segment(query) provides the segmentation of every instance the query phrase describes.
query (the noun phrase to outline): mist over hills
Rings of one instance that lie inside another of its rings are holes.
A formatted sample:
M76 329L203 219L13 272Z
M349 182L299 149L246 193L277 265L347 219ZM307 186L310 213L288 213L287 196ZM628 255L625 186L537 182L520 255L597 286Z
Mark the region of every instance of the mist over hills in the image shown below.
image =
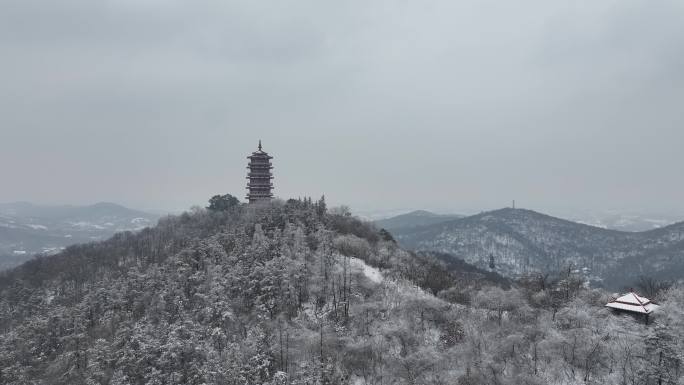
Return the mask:
M552 211L550 215L584 224L608 229L632 232L641 232L655 229L670 225L684 220L684 215L676 210L668 212L654 212L646 210L639 212L632 210L569 210Z
M644 232L626 232L595 227L553 217L528 210L507 208L484 213L460 219L408 229L404 228L392 232L399 243L408 248L420 250L433 250L452 254L483 269L488 269L491 260L495 266L493 270L511 278L536 271L549 272L570 268L582 271L586 278L598 284L613 288L631 284L640 276L648 276L660 279L677 280L684 276L684 223L679 223Z
M69 245L102 240L110 237L117 232L138 230L156 223L158 215L131 209L112 203L102 202L86 206L73 206L69 205L57 206L37 205L26 202L0 203L0 269L14 266L30 258L36 254L52 254Z

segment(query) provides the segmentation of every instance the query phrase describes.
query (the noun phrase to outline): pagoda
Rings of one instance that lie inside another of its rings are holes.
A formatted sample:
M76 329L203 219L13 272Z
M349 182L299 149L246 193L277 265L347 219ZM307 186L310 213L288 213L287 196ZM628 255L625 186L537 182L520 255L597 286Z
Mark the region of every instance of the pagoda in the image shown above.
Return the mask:
M249 171L246 178L249 180L246 187L248 191L246 198L250 204L261 201L268 201L272 199L273 195L272 193L273 185L271 181L273 178L271 171L273 167L271 161L272 157L262 150L262 145L260 139L257 151L248 156L249 162L247 167Z

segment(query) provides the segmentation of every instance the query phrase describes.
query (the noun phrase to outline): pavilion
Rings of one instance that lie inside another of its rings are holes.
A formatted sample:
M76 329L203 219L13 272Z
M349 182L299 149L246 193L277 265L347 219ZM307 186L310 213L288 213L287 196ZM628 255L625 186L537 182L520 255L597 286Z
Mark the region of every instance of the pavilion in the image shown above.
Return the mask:
M649 299L640 296L635 292L630 290L630 292L612 300L612 301L606 304L605 306L620 312L625 312L637 315L644 315L645 321L647 324L648 322L649 315L655 311L659 306L653 303Z

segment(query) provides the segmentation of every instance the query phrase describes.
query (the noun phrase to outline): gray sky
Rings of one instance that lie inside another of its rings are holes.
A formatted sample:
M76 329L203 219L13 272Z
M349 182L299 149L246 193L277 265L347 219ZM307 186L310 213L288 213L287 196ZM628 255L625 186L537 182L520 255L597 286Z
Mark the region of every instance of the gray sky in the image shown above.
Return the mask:
M677 0L649 1L615 0L320 1L26 0L0 1L0 201L25 200L44 203L87 203L113 201L141 208L184 208L203 203L211 194L229 192L244 198L246 156L255 149L258 138L274 157L276 194L284 198L325 193L333 204L343 203L362 210L416 207L462 211L501 207L516 199L522 206L543 210L556 207L684 210L684 2Z

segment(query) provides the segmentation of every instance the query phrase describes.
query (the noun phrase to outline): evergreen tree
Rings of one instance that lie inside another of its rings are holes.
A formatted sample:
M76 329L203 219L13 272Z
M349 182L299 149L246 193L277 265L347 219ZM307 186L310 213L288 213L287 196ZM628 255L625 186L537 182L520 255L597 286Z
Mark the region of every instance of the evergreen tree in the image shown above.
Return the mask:
M678 354L676 347L677 342L674 338L670 330L663 324L657 323L646 339L645 343L646 347L647 363L644 372L649 384L666 385L676 385L680 376L681 357Z
M323 217L326 214L327 210L327 206L325 200L325 195L322 195L319 201L317 202L316 206L316 210L319 217Z
M224 195L216 195L210 198L209 202L209 206L206 208L212 211L226 211L233 207L237 206L240 203L238 199L230 194Z

